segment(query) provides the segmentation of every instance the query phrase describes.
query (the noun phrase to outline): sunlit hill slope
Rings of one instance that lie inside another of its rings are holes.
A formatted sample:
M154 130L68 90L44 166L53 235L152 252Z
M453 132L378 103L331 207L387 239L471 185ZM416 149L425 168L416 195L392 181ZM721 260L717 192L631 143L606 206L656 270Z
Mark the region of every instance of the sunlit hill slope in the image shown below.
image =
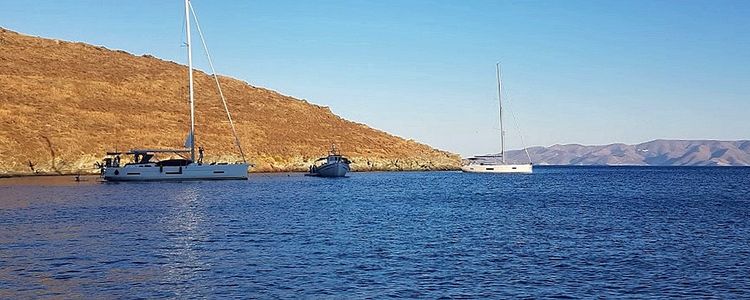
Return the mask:
M32 173L31 163L37 173L69 173L92 171L94 162L100 159L105 151L138 148L172 148L181 146L188 130L186 66L145 55L139 56L90 45L28 36L0 28L0 174ZM338 117L327 108L296 99L228 77L219 77L237 126L239 136L250 162L256 164L255 171L280 171L305 170L312 161L325 154L333 141L354 161L353 170L395 170L448 169L456 168L460 161L458 156ZM224 160L235 161L240 159L219 97L211 77L202 72L196 72L197 144L206 148L206 161Z

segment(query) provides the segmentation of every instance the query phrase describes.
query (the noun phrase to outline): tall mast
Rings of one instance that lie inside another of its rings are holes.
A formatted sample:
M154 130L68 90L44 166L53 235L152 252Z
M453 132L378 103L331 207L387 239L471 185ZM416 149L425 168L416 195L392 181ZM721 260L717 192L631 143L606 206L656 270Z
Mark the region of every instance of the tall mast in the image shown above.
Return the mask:
M191 161L195 161L195 138L194 101L193 74L192 60L191 41L190 11L190 0L185 0L185 13L186 35L187 51L188 63L189 85L190 118L190 149Z
M499 61L496 65L497 84L498 90L499 112L499 122L501 135L501 150L500 154L502 163L505 163L504 148L504 137L505 133L503 129L503 111L502 104L501 89L500 66Z

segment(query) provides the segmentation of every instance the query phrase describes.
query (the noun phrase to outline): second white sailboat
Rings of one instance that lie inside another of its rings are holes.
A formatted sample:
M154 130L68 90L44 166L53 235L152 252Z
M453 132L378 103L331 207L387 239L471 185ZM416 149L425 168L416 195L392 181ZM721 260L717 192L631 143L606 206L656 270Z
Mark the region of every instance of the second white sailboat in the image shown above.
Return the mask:
M503 112L502 89L502 83L500 75L500 64L496 63L496 70L499 107L500 141L500 153L496 155L475 156L467 159L466 163L462 165L461 169L465 172L476 173L533 173L533 164L531 163L531 159L527 151L526 153L529 160L529 164L510 164L506 163L505 138L505 132L503 128Z

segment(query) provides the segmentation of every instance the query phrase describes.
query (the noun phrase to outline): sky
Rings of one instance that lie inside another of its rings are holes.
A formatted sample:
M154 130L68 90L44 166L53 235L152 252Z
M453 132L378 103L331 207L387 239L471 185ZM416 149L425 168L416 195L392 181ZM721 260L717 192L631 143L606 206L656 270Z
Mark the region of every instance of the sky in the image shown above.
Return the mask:
M315 0L238 1L192 0L218 73L328 107L344 118L465 156L500 152L495 62L501 62L506 112L507 148L573 143L583 144L638 143L656 139L750 139L750 1L604 1L485 1L419 0L347 1ZM26 34L88 43L185 63L183 1L139 0L58 1L0 1L0 26ZM201 52L195 51L196 68L209 69Z

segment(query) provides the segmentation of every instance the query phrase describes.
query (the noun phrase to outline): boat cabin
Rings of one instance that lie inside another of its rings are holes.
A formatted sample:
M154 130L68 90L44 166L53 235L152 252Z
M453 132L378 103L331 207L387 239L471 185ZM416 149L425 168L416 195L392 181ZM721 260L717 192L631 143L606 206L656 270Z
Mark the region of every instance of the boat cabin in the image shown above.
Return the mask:
M502 160L502 156L500 155L483 155L479 156L476 156L465 159L465 164L478 165L494 165L501 164Z
M194 162L183 155L186 153L190 153L190 149L136 149L125 152L107 152L107 156L103 161L103 167L110 168L116 168L120 167L121 159L122 156L131 156L131 161L124 165L143 165L160 167L167 166L186 166ZM171 158L163 160L154 160L154 156L161 153L175 154L181 158Z
M351 162L346 158L340 155L329 155L329 156L321 158L317 160L316 159L316 163L323 161L326 163L342 162L347 163L347 164Z

